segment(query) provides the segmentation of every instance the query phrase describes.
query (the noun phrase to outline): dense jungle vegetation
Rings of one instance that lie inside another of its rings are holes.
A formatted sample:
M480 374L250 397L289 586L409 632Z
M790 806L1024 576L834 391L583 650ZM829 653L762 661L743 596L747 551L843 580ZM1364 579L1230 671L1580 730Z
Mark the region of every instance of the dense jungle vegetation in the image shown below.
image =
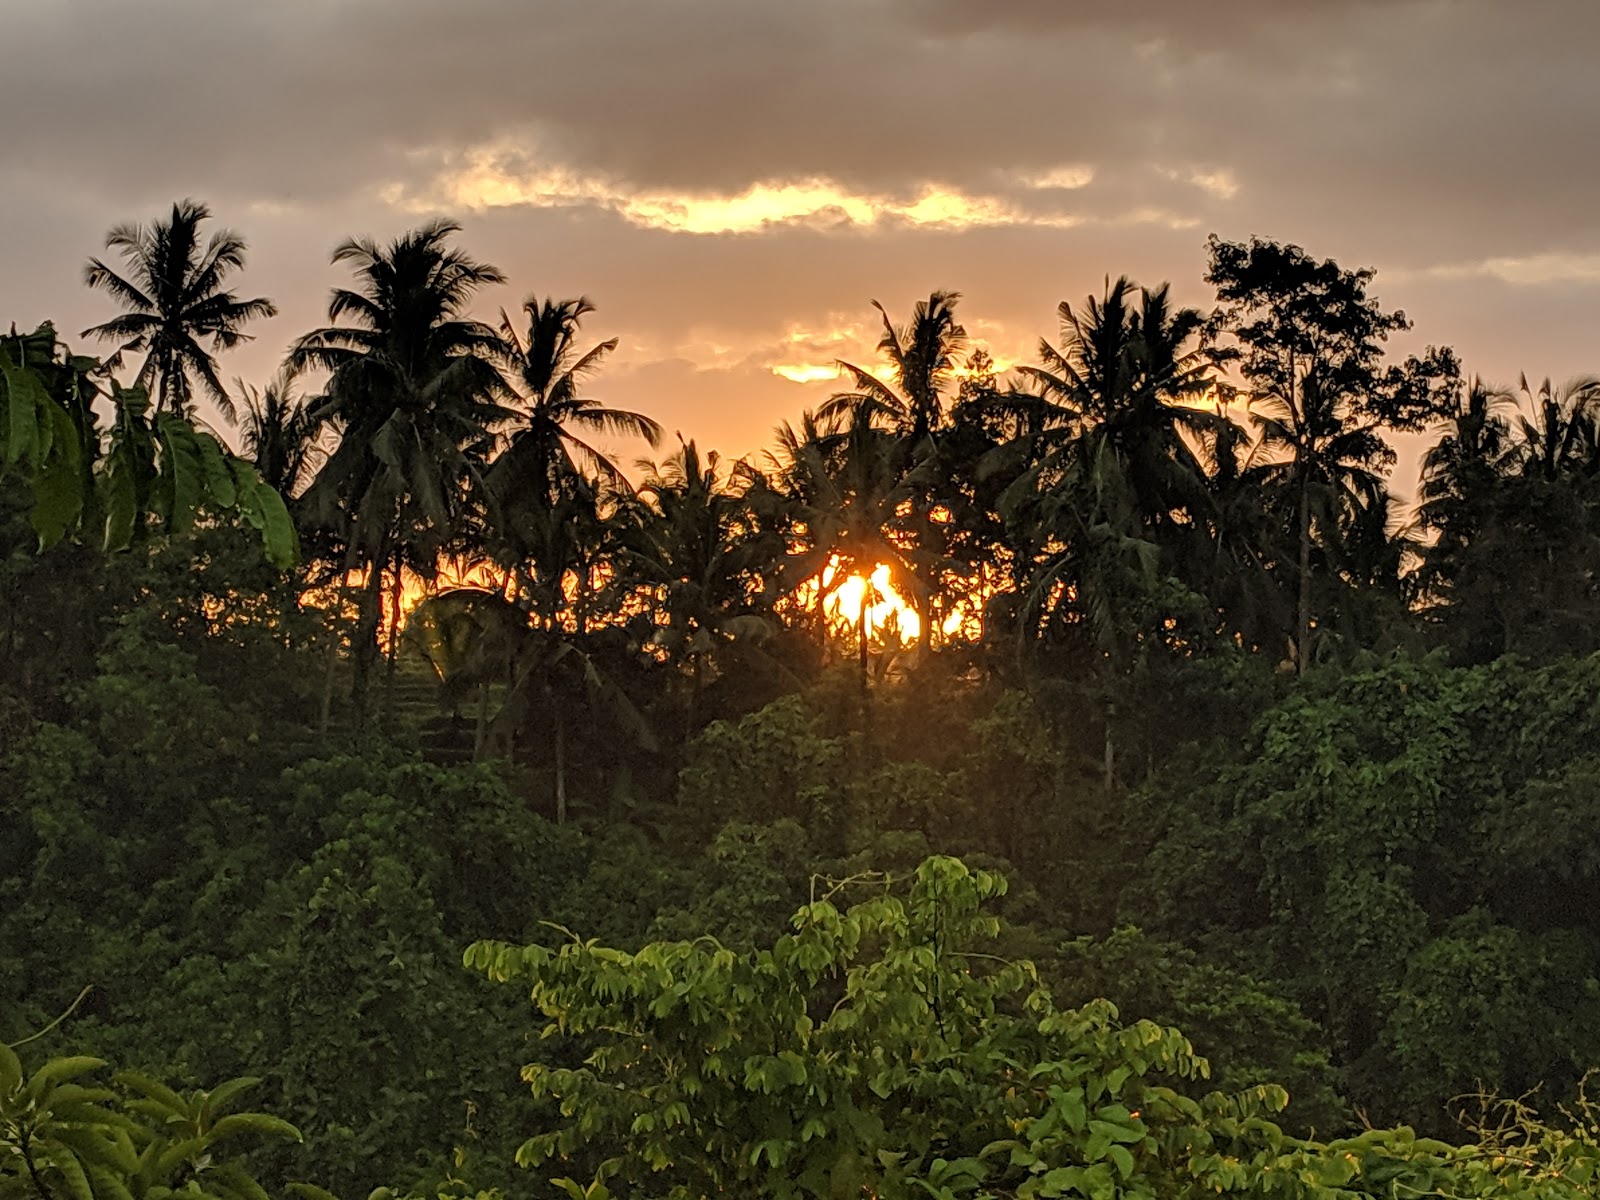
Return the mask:
M150 224L119 227L86 275L122 312L82 336L112 354L80 355L50 326L0 337L0 1190L2 1200L255 1200L302 1180L301 1194L660 1196L1589 1196L1600 1132L1584 1093L1600 1039L1600 384L1499 388L1466 376L1448 349L1398 360L1385 343L1409 324L1372 294L1373 276L1277 243L1209 241L1210 312L1122 279L1070 305L1033 365L1002 374L968 343L950 291L884 320L878 363L840 365L846 390L779 430L769 455L732 464L601 400L611 340L591 341L589 300L541 298L485 324L474 305L501 277L442 223L335 251L351 277L269 383L226 387L218 355L268 328L273 304L232 290L246 244L189 201ZM1393 497L1394 435L1430 434L1415 506ZM658 446L656 460L625 471L605 450L620 435Z

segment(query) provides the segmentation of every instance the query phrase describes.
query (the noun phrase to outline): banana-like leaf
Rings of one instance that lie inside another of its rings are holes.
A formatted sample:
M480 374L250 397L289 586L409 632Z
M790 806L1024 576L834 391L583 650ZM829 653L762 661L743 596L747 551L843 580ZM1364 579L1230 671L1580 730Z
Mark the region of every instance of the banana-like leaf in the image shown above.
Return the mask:
M231 509L237 504L237 488L228 461L229 457L215 438L209 435L200 435L197 440L201 456L205 490L212 501L222 508Z
M59 406L50 405L47 410L47 420L53 428L51 443L53 451L48 461L40 466L34 477L34 502L30 518L42 548L48 548L61 540L80 521L85 505L81 452L71 415Z

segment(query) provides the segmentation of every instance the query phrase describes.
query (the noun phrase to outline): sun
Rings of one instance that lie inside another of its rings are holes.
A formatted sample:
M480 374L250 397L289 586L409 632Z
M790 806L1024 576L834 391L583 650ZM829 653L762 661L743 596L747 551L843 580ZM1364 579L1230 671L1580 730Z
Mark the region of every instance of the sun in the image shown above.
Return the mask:
M832 623L847 625L852 630L859 630L865 606L865 624L869 637L886 638L892 636L903 642L915 642L920 634L921 622L917 613L891 583L889 566L879 563L868 576L851 574L833 590L824 602L824 610ZM822 572L821 585L825 590L832 586L840 568L836 560Z

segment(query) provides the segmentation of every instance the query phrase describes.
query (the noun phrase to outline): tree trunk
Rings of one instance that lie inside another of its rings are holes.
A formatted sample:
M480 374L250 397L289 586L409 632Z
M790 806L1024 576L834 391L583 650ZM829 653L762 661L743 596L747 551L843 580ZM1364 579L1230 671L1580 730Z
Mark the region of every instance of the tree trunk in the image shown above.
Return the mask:
M374 556L363 591L352 652L353 666L352 700L357 728L364 728L367 716L373 661L376 655L383 597L383 563L388 555Z
M479 685L479 700L475 723L474 736L473 762L481 761L486 739L487 720L490 698L490 687L488 679L483 679Z
M685 743L692 739L697 729L698 724L701 692L703 688L703 658L701 652L695 651L690 654L692 668L689 703L687 709L685 735Z
M919 580L918 612L919 626L917 641L917 660L919 664L927 661L931 652L931 646L933 622L931 589L922 585Z
M319 731L325 734L330 727L332 702L340 645L340 640L336 633L330 644L319 715ZM341 608L348 585L348 576L355 567L358 556L358 543L353 535L348 545L338 585L338 600Z
M1108 702L1105 709L1104 747L1103 754L1104 790L1109 795L1114 790L1115 772L1115 750L1113 730L1113 722L1115 715L1115 705Z
M866 589L864 589L858 617L858 646L860 683L863 696L867 693L869 685L869 653L867 599Z
M1304 676L1311 667L1311 521L1308 477L1302 474L1299 492L1299 558L1297 620L1297 672Z
M578 569L575 584L574 609L576 637L581 640L585 637L587 630L587 615L589 599L589 576L590 570L587 560L582 560Z
M566 824L567 808L565 746L565 726L564 715L559 706L553 706L554 722L554 767L555 779L556 823L560 825Z
M383 727L387 731L392 731L394 682L397 662L401 616L402 586L401 559L397 553L393 561L394 580L390 594L389 616L390 623L388 644L386 648L386 665Z

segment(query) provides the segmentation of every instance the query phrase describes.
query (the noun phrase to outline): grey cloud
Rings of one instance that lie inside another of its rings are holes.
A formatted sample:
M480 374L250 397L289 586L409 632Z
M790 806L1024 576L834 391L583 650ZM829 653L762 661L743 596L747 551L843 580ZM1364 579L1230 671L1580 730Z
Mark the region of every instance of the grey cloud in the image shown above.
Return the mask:
M755 352L792 321L811 328L882 298L896 312L937 285L964 289L968 308L1025 344L1052 331L1054 303L1089 292L1106 272L1171 279L1190 303L1205 300L1200 274L1204 233L1276 235L1346 262L1377 264L1381 294L1427 325L1426 336L1509 364L1516 330L1537 319L1529 359L1561 356L1544 329L1569 331L1575 357L1600 290L1576 284L1538 288L1428 270L1498 258L1599 252L1600 80L1588 59L1600 36L1600 8L1590 0L1151 0L1138 4L1032 0L284 0L251 5L181 0L22 0L0 28L0 110L8 114L0 176L0 219L12 235L0 274L0 318L56 316L71 331L103 318L103 299L82 293L78 271L112 222L151 215L177 195L202 197L253 243L247 287L274 295L284 312L229 369L260 374L297 331L317 320L336 273L326 251L351 231L388 237L418 218L376 199L386 183L424 195L450 154L501 141L619 187L735 194L755 182L826 178L849 190L907 196L931 180L1034 213L1083 216L1079 229L771 229L754 236L692 236L646 230L592 207L466 211L467 244L511 273L515 286L486 300L514 304L527 289L594 295L596 336L615 331L650 350L616 382L637 400L653 389L672 404L764 430L811 394L752 363L688 368L675 349L710 330ZM1093 182L1067 191L1031 189L1021 176L1071 164L1094 166ZM1189 229L1129 219L1148 209L1195 222Z

